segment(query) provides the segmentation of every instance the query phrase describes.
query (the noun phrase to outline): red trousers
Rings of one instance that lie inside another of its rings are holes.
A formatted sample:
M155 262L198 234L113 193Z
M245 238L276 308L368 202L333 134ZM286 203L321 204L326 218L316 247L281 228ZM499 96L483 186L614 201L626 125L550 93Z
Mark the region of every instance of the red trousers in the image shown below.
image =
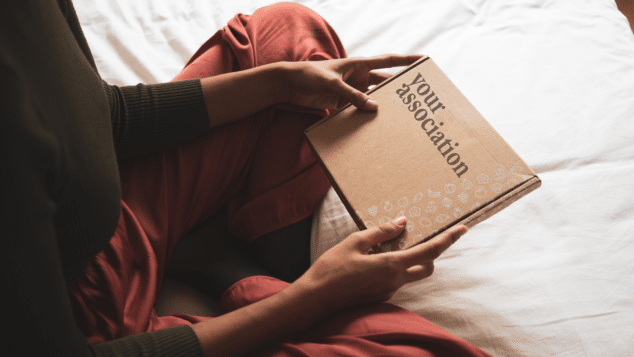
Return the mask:
M196 224L208 218L227 205L230 232L243 239L250 240L308 217L314 211L329 185L307 144L303 132L306 127L325 115L327 111L311 110L286 105L268 109L236 122L216 128L194 141L160 153L120 163L122 194L122 211L118 227L108 246L94 258L83 275L69 290L78 325L92 344L144 332L203 321L210 318L190 315L157 316L154 305L169 257L178 240ZM280 61L320 60L346 57L345 51L336 34L322 18L307 8L293 4L280 4L259 9L251 16L239 14L202 46L175 80L206 77ZM480 356L484 353L419 316L390 304L375 304L347 311L325 320L307 331L301 337L275 344L260 353L264 356L327 355L340 354L349 355ZM252 277L236 283L223 296L220 309L225 313L270 296L284 289L288 284L269 277Z

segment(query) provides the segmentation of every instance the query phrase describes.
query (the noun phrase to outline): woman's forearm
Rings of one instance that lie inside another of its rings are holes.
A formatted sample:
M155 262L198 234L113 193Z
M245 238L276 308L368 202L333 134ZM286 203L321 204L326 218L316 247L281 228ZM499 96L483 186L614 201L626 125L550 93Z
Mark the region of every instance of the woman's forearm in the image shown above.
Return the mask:
M274 342L296 332L304 330L330 313L315 297L319 295L315 288L308 286L301 281L297 281L280 293L229 313L192 326L201 343L205 356L242 356L261 348L267 344Z
M284 101L288 95L284 85L283 76L284 67L282 63L275 63L246 70L218 75L201 79L202 86L211 126L216 127L248 116L277 103Z

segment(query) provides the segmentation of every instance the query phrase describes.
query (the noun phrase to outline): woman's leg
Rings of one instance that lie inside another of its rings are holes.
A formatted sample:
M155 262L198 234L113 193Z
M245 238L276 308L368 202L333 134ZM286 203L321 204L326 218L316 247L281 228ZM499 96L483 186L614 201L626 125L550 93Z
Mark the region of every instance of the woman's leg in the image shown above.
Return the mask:
M308 217L317 205L313 197L306 197L304 182L318 182L322 188L328 185L308 146L303 133L305 128L328 113L320 110L309 110L291 106L279 105L274 110L275 120L271 120L262 132L254 154L250 177L244 190L239 198L228 203L229 226L232 232L239 237L250 240ZM345 57L345 52L336 34L326 22L314 12L300 5L289 3L282 3L258 9L253 15L238 15L231 20L221 33L217 34L197 52L184 70L176 79L180 79L218 74L211 70L220 58L226 67L231 65L233 70L240 70L280 61L320 60ZM288 217L297 217L289 221Z
M295 279L309 267L309 244L312 213L316 204L314 197L305 197L303 183L312 181L315 192L328 185L314 161L303 134L304 129L327 112L311 110L297 110L298 108L279 106L276 110L276 117L265 129L260 138L251 167L251 177L243 194L244 202L239 199L229 203L229 222L234 233L248 239L259 236L249 247L249 254L275 276L287 281ZM315 60L345 57L345 52L335 33L323 19L307 8L293 4L279 4L259 9L251 16L237 15L223 31L212 38L192 57L187 67L176 79L218 74L209 70L214 67L209 62L217 62L220 57L227 65L232 62L235 69L243 69L279 61ZM232 56L219 55L227 45L231 48ZM287 220L292 217L306 217L302 219ZM253 231L262 231L262 235Z
M184 315L157 317L153 307L171 253L178 240L193 227L226 207L229 227L232 234L248 241L299 221L311 215L328 188L328 182L305 141L303 130L327 113L281 106L268 109L242 120L216 128L209 133L191 142L163 152L119 163L122 191L122 213L119 225L109 245L92 260L85 273L70 290L78 324L93 343L147 331L204 320L205 318ZM195 55L176 80L214 75L278 61L293 61L338 58L346 55L336 35L323 19L303 6L292 4L279 4L258 10L252 16L238 15L223 29L214 35Z

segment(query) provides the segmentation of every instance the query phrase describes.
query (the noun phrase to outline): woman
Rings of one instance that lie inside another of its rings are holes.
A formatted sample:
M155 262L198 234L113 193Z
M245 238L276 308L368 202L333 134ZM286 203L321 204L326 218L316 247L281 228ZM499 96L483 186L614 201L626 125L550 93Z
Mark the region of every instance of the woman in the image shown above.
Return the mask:
M407 221L403 218L351 236L320 258L305 274L291 284L259 275L238 281L222 297L223 316L213 318L184 315L158 317L153 306L173 248L185 232L222 209L227 211L229 228L234 235L250 241L310 216L329 185L303 140L303 129L346 101L363 110L376 110L378 105L362 91L388 77L371 70L410 64L420 56L387 56L365 59L348 59L334 31L318 15L299 5L282 4L260 9L251 16L239 15L200 48L173 83L125 87L109 86L101 80L70 0L6 3L0 16L2 141L1 224L4 246L1 252L3 317L13 328L2 336L2 352L7 355L180 355L291 355L295 354L484 355L480 350L454 337L416 315L387 304L354 305L384 301L403 284L430 276L435 258L467 230L461 226L409 251L372 255L366 254L371 246L399 235Z

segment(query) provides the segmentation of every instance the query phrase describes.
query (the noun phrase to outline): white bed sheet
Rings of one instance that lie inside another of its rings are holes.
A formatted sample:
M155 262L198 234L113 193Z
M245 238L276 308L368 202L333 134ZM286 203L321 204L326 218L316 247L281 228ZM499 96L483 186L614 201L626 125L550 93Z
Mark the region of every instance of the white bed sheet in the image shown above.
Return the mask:
M391 301L419 314L497 356L629 356L634 348L634 62L634 37L624 16L617 9L613 0L516 0L512 1L458 0L310 0L298 1L321 14L338 32L350 56L367 56L388 53L421 53L430 55L482 114L541 177L544 186L473 229L439 259L433 277L404 287ZM155 83L172 79L203 42L238 12L248 13L273 1L147 0L75 0L75 6L102 76L113 84ZM313 258L357 228L332 190L320 208L313 229Z

